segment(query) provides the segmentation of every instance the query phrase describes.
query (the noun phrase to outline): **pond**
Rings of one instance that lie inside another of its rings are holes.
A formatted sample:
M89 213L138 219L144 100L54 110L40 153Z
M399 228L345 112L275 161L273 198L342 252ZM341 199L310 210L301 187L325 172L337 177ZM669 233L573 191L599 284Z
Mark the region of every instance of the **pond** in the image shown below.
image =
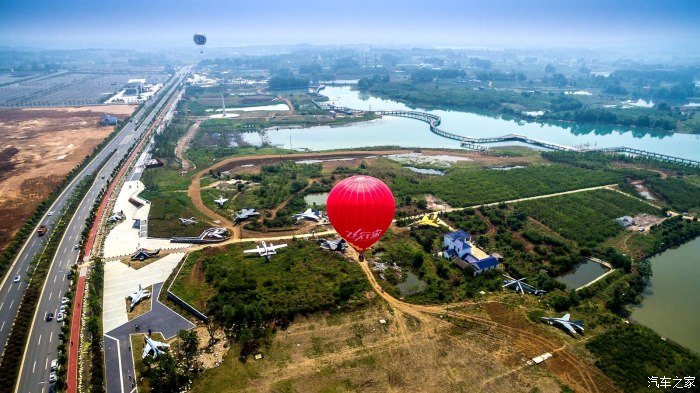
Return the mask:
M560 277L557 277L556 280L565 284L567 289L568 290L575 289L587 284L608 271L607 268L595 262L588 260L585 262L578 265L573 272Z
M418 293L422 292L427 286L425 282L421 280L412 272L408 271L406 279L404 282L398 284L397 286L402 296L407 296Z
M700 354L700 316L700 286L697 281L700 276L700 238L695 239L677 248L668 250L657 256L651 258L653 274L643 294L644 298L641 304L635 307L632 312L631 319L651 328L661 335L667 337Z
M434 169L425 169L408 166L403 167L417 173L432 175L440 175L440 176L444 174L442 171Z
M310 206L314 206L314 202L317 206L325 205L327 201L329 193L327 192L325 193L321 193L309 194L305 196L304 197L305 202Z

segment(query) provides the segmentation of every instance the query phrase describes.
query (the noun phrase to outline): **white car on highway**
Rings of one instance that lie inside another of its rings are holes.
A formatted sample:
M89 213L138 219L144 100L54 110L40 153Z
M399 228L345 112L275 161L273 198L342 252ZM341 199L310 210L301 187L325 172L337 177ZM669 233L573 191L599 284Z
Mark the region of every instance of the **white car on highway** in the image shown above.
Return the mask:
M19 276L18 274L16 277L15 275L13 282L16 283L20 282L21 278L20 274Z

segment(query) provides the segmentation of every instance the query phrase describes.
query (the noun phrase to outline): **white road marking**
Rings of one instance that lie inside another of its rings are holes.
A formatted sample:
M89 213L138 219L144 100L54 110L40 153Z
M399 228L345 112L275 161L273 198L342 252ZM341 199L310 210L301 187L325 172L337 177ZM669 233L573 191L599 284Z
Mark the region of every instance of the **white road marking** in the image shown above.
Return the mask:
M36 362L35 360L33 364L32 373L36 372L35 371Z
M65 281L66 277L66 275L63 275L63 281Z
M4 304L4 303L3 301L1 305L0 303L0 310L3 308Z
M14 298L11 302L11 303L9 307L11 309L14 302Z
M0 331L4 330L5 322L7 321L3 321L1 328L0 326Z
M45 369L45 371L48 367L48 358L46 358Z
M42 335L40 334L37 345L40 345L41 341Z
M50 336L49 341L51 344L52 340L52 336L53 332L50 332Z
M55 276L54 280L54 284L56 282L57 276Z
M52 292L50 292L48 299L50 301L52 297Z

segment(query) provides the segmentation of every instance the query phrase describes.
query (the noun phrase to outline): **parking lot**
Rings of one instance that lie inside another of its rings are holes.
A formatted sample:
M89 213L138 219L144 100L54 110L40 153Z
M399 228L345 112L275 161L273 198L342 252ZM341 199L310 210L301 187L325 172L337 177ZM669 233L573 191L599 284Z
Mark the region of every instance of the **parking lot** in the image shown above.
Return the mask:
M82 72L66 72L52 74L0 87L0 107L34 107L84 105L90 105L99 104L111 96L127 83L130 78L145 78L150 83L161 83L167 79L167 73L118 72L110 73Z

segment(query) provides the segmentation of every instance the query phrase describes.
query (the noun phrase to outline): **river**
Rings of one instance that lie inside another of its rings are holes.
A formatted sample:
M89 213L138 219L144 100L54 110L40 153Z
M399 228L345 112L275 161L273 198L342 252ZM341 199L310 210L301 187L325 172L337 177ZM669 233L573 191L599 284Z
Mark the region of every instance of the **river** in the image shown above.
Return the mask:
M700 238L696 239L677 248L669 250L651 259L653 275L644 293L643 303L634 308L631 319L651 328L661 335L672 339L682 345L700 354L700 299Z
M676 134L630 128L589 125L550 125L533 122L525 122L465 112L411 108L397 101L383 99L352 90L348 87L327 87L321 91L335 105L364 110L416 110L436 114L442 118L441 128L449 132L472 137L492 137L515 133L554 143L572 146L607 147L624 146L696 160L700 160L700 135ZM291 137L292 147L316 150L392 145L406 147L445 148L459 148L459 143L433 134L426 123L412 119L385 116L381 119L339 127L322 126L303 129L283 129L267 132L268 140L275 145L289 147ZM251 135L245 139L255 143L255 136Z

